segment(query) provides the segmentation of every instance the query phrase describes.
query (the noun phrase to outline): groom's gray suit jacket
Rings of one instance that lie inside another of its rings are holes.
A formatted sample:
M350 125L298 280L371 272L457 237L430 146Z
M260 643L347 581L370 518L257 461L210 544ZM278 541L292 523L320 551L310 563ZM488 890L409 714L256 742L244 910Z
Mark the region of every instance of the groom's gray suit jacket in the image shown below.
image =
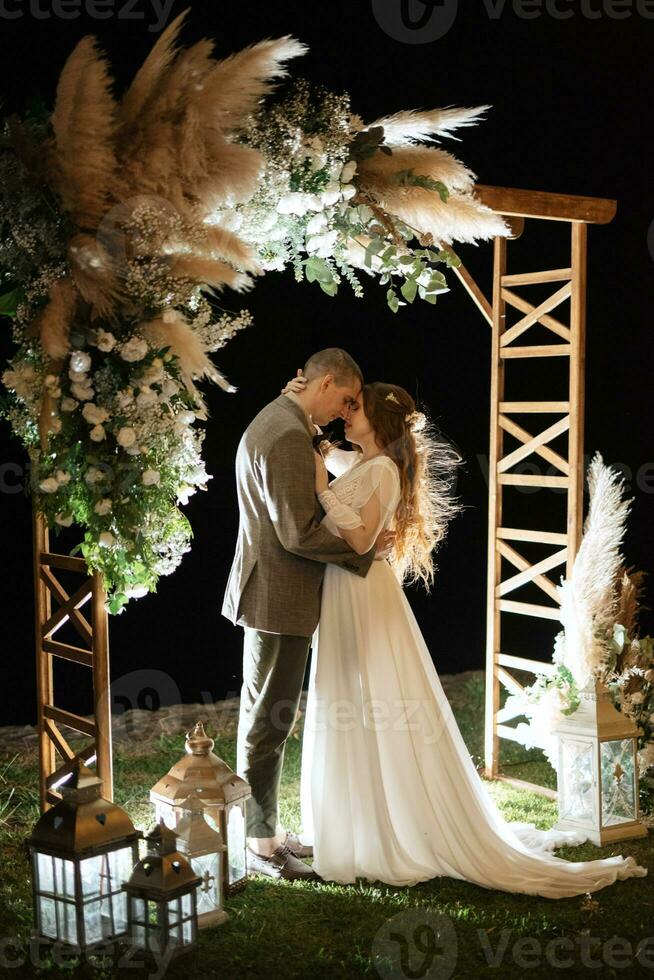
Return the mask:
M321 588L326 562L333 562L364 578L374 558L375 546L366 555L358 555L345 541L329 532L320 522L324 512L315 495L315 466L312 439L314 432L302 408L289 397L282 394L260 411L242 435L236 458L236 475L240 517L237 545L221 612L234 624L274 633L307 636L312 635L319 621Z

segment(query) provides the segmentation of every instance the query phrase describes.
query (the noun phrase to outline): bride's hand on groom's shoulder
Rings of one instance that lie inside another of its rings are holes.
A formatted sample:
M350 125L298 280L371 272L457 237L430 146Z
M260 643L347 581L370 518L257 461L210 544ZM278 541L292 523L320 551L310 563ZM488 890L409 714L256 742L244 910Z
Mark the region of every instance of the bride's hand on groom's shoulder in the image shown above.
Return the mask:
M308 380L303 375L301 369L298 369L296 377L292 378L281 391L282 394L287 394L291 392L298 394L304 391Z

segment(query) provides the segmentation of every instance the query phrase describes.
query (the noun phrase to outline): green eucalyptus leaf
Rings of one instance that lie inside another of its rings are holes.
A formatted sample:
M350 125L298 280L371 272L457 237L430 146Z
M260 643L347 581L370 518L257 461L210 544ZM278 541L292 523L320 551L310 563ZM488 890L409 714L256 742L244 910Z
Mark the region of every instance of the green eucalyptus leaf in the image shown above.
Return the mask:
M322 290L327 294L333 296L337 294L338 289L338 285L333 279L329 282L324 282L320 281L319 284Z
M407 279L400 287L402 295L409 303L413 303L417 293L417 284L415 280L411 279Z
M390 308L392 312L397 313L399 306L399 300L397 294L395 293L394 289L390 288L387 292L387 301Z

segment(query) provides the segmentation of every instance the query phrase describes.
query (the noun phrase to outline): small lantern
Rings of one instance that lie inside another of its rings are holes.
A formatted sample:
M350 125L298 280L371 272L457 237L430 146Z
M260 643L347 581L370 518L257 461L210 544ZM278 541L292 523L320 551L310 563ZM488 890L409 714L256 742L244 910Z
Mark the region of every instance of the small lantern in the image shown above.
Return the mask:
M204 815L204 806L199 796L195 792L179 806L182 816L177 825L177 849L187 857L195 873L202 879L197 894L198 927L203 928L221 923L229 917L223 908L223 898L224 878L223 865L226 859L227 846L223 842L221 835L208 824Z
M194 873L188 860L177 850L175 833L162 822L146 836L149 853L135 866L129 879L123 886L128 898L128 933L132 945L145 951L159 954L176 955L185 951L195 943L197 936L197 889L202 880Z
M35 928L32 933L32 940L51 939L81 952L99 943L125 936L127 929L126 900L122 888L138 858L138 841L141 835L123 809L101 797L102 781L77 758L69 779L61 785L62 799L41 816L26 843L32 867Z
M601 846L619 840L647 836L647 828L640 822L637 753L637 736L642 733L633 722L614 707L610 693L601 680L592 680L581 692L579 707L556 726L552 733L559 737L558 786L559 830L583 830L594 843Z
M205 819L217 829L227 847L227 860L223 862L224 896L232 895L244 887L247 881L245 804L251 793L248 783L232 771L227 764L212 752L214 741L206 735L202 722L198 722L192 731L186 735L186 755L150 790L150 800L155 806L155 820L163 819L169 828L176 829L180 814L177 807L194 792L203 801Z

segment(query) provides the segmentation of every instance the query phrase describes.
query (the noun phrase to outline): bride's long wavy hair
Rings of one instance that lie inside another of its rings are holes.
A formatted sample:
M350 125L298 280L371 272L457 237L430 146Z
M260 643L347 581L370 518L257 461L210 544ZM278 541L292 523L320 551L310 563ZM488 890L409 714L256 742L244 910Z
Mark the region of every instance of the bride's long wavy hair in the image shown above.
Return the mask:
M454 448L437 434L428 416L421 411L417 411L415 401L403 387L381 382L365 384L362 390L364 412L374 432L377 444L399 467L401 494L395 517L396 538L391 562L401 582L422 583L428 593L433 582L435 570L433 554L445 537L449 522L462 508L453 491L458 468L463 459Z

